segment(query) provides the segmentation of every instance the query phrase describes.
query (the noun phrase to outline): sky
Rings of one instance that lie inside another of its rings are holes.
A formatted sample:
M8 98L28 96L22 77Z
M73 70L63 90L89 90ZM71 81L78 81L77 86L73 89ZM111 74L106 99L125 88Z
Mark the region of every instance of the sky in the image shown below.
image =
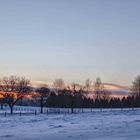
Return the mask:
M55 79L60 78L64 79L68 83L76 82L83 83L88 78L94 80L98 77L100 77L104 83L111 83L125 85L129 86L135 77L139 74L140 66L139 57L140 59L140 7L140 0L11 0L0 0L0 77L13 75L24 76L33 81L53 82Z

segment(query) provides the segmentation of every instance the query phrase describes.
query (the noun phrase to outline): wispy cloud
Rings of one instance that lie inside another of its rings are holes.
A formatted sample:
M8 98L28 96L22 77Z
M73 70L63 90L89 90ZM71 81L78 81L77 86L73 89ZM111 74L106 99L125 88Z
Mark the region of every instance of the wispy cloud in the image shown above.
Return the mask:
M128 90L131 89L127 86L124 86L116 84L110 83L103 83L104 86L111 89L121 89Z

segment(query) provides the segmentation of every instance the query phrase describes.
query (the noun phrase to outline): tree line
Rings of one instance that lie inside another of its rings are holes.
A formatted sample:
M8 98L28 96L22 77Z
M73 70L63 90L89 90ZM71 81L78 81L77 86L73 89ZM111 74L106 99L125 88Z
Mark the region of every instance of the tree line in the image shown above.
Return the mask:
M94 94L92 91L91 87L91 83L92 83L90 79L87 79L84 86L74 83L69 86L65 86L64 81L61 79L57 79L53 84L53 88L48 87L50 86L44 85L39 86L41 87L36 88L32 87L30 81L27 79L14 76L9 76L11 77L5 77L1 80L0 81L0 99L1 109L2 109L4 104L8 105L11 111L11 114L13 114L13 109L15 105L23 105L40 106L41 110L40 113L43 113L43 107L65 108L71 108L71 113L74 113L74 108L121 108L140 107L140 76L137 76L132 84L132 86L130 89L130 93L131 94L126 97L120 98L114 97L110 97L111 93L105 89L102 83L100 78L97 78L94 84ZM89 95L91 94L95 95L91 98Z

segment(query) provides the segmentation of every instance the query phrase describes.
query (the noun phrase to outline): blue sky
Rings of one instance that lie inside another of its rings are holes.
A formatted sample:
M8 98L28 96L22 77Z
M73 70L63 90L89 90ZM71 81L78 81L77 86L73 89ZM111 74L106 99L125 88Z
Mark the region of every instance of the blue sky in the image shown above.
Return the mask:
M36 80L50 82L57 78L63 78L67 83L76 82L83 82L88 78L95 80L97 76L102 78L103 82L115 83L117 84L130 85L134 77L139 74L140 66L139 60L140 54L140 7L139 9L140 1L138 0L71 0L5 0L0 2L0 76L11 75L25 76L30 78L32 80Z

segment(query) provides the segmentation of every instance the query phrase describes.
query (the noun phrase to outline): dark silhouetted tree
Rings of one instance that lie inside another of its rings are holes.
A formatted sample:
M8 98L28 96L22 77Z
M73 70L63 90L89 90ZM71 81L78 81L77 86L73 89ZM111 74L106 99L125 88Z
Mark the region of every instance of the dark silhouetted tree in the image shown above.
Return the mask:
M132 85L133 83L131 90L131 95L135 97L135 98L140 96L140 76L137 76L133 82Z
M94 87L95 99L100 100L102 96L104 90L104 86L103 86L100 78L97 78L95 82Z
M56 79L53 84L54 87L57 92L59 92L59 90L62 90L65 86L64 80L62 79Z
M31 87L28 85L30 85L30 81L24 78L19 78L15 76L10 76L12 77L4 77L1 83L0 89L2 98L3 98L5 103L9 105L11 112L12 115L13 113L13 108L16 103L31 92Z
M88 94L91 87L91 83L92 83L90 79L87 79L85 82L86 93L87 92Z
M33 96L40 105L40 111L41 109L40 113L43 113L43 107L45 107L47 103L47 100L50 95L50 91L49 88L45 87L40 87L42 88L38 88Z

